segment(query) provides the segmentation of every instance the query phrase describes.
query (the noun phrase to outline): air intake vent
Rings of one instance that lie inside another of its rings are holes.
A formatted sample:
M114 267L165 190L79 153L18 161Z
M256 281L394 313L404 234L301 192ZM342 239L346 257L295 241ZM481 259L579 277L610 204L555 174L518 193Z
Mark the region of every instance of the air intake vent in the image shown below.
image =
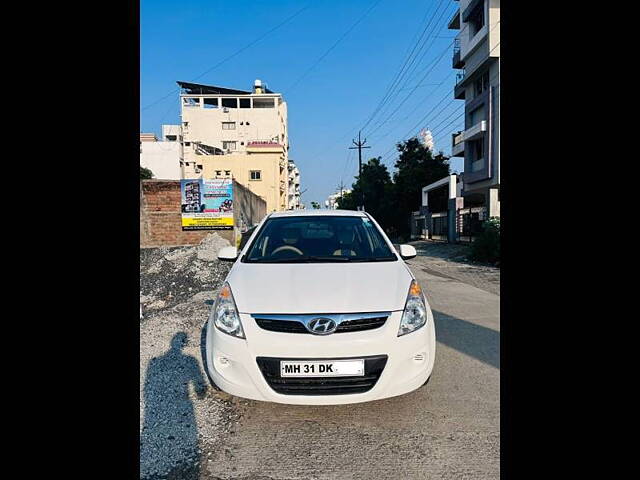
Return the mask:
M294 315L273 315L273 319L268 315L254 315L254 319L259 327L265 330L286 333L291 333L310 334L305 325L305 321L315 318L315 316L311 315L298 316ZM390 313L386 312L383 314L359 314L363 318L358 318L358 314L349 315L349 318L339 320L337 330L333 333L340 333L357 332L381 328L385 323ZM341 315L318 315L318 317L334 317L339 318Z

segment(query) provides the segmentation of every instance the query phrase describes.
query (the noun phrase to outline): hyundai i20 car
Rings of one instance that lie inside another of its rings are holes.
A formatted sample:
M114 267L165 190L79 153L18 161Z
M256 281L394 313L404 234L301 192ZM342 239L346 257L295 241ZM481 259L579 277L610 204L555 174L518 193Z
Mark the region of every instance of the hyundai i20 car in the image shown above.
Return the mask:
M401 395L417 389L427 382L433 369L435 352L435 332L432 312L423 291L403 260L417 256L414 247L407 245L394 246L375 220L366 211L298 210L270 214L259 224L239 252L235 247L224 247L218 254L219 259L234 262L211 310L206 327L205 365L211 381L220 389L232 395L257 400L291 404L327 405L363 402Z

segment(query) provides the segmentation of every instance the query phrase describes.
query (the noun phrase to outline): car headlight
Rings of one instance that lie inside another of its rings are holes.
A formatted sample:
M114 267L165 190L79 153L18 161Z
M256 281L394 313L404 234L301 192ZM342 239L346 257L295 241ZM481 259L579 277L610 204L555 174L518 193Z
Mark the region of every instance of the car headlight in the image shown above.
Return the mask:
M426 324L427 316L427 312L423 297L421 288L415 280L412 280L407 298L398 333L398 337L413 332Z
M217 296L212 312L214 324L217 329L227 334L241 338L245 338L244 333L240 319L230 287L226 282Z

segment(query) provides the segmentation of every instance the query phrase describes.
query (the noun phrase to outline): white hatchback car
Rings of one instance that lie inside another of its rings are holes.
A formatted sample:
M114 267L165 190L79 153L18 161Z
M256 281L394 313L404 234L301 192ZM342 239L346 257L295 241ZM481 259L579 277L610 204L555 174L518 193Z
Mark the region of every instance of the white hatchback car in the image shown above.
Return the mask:
M217 256L222 260L235 261L212 308L206 328L205 365L211 380L221 390L239 397L290 404L340 404L370 401L400 395L415 390L427 382L433 369L435 352L435 332L432 312L425 296L403 259L414 258L417 252L411 245L400 245L397 251L377 223L366 212L333 210L298 210L270 214L257 227L238 256L235 246L223 248Z

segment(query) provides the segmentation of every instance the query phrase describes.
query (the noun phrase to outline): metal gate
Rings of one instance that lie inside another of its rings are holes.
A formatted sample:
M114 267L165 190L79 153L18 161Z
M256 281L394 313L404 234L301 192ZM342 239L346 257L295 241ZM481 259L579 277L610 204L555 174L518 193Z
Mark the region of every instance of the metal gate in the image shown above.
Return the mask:
M448 241L448 216L447 211L439 214L433 214L431 218L430 238L434 240L441 240Z
M456 227L458 235L458 241L471 243L476 236L482 231L482 225L486 217L486 207L466 207L458 210L456 215L457 221Z

